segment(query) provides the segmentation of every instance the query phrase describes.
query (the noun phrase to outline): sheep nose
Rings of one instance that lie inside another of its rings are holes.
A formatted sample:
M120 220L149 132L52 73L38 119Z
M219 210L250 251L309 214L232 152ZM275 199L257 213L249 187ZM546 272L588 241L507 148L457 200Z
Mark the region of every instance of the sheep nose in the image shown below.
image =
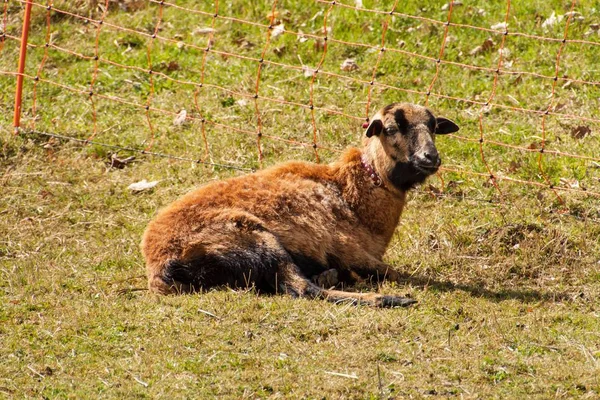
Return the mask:
M434 166L438 167L441 163L440 156L439 158L439 153L434 149L430 149L432 150L425 151L419 158L421 163L428 165Z

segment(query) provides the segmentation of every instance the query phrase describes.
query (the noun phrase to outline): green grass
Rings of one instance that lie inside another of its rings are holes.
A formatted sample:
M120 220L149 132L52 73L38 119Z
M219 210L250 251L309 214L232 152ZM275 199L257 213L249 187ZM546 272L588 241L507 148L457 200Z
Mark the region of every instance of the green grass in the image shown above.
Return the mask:
M245 173L234 169L191 162L198 159L244 169L260 168L256 136L206 124L208 157L198 120L174 127L172 114L150 111L155 151L188 159L178 160L118 150L118 157L137 156L136 161L122 169L109 168L108 159L115 149L37 135L31 129L85 140L93 131L93 107L88 97L42 81L37 86L36 115L32 113L34 81L26 78L23 111L24 134L13 136L11 126L15 77L0 74L0 365L0 398L393 398L597 398L600 394L600 272L600 202L596 196L560 191L564 206L550 189L500 180L500 194L484 177L447 171L414 191L385 259L406 275L404 284L365 285L354 289L411 295L420 302L410 309L382 310L279 297L258 296L253 292L213 291L193 296L157 297L145 293L145 270L138 246L143 229L157 210L204 182ZM333 160L342 148L360 143L362 121L326 112L324 108L364 118L369 87L357 80L370 81L378 51L330 42L321 70L344 75L345 79L319 74L315 80L314 103L318 146L321 163ZM253 99L206 86L183 85L155 74L151 106L174 113L186 108L188 115L252 132L258 131ZM552 101L558 113L578 115L580 120L551 115L546 119L546 149L592 157L600 154L598 123L582 118L597 118L599 86L560 80ZM314 160L312 116L309 109L259 99L264 166L291 159ZM98 143L145 149L152 135L143 108L96 97ZM494 106L482 119L485 139L526 147L542 140L541 116ZM402 89L426 91L435 73L435 63L387 50L377 68L376 81ZM385 36L387 46L437 58L444 26L395 15ZM101 62L94 91L145 106L152 89L148 73ZM385 15L360 12L335 6L326 20L334 39L379 46ZM550 102L552 79L501 74L493 102L543 111ZM491 94L494 75L443 63L432 93L484 102ZM153 69L179 81L200 82L202 50L156 40L151 51ZM257 63L212 52L207 56L205 82L250 95L254 94ZM511 69L553 76L559 44L508 35ZM310 80L298 70L265 64L261 73L260 96L306 104L310 101ZM217 18L214 50L260 59L266 40L265 29ZM116 30L106 25L101 29L99 51L101 58L146 70L148 37ZM494 174L545 184L537 155L484 143L484 157ZM544 154L543 171L558 188L575 181L590 191L600 192L600 169L595 161ZM545 32L540 24L554 11L564 15L571 3L536 1L512 4L509 31L562 38L564 22ZM40 77L87 92L95 62L51 48ZM472 56L468 53L491 34L451 25L444 60L495 69L498 50ZM95 26L54 12L50 21L53 44L87 56L94 56ZM599 82L600 45L567 43L561 56L559 77ZM323 54L312 39L302 43L295 35L285 34L273 39L264 58L296 67L317 65ZM286 29L320 35L329 4L283 0L276 5ZM211 26L212 18L165 8L159 35L204 48L208 36L192 34L195 28ZM477 143L444 136L436 142L447 167L488 174ZM457 120L464 138L479 139L479 105L432 96L428 105L438 114ZM452 22L488 27L504 20L506 3L481 1L454 8ZM151 34L157 21L158 5L151 4L132 13L111 6L106 22ZM221 2L218 14L266 24L272 2ZM575 8L586 18L570 27L569 38L600 42L599 35L584 35L600 16L588 1ZM398 11L443 21L448 17L442 2L398 2ZM425 102L425 96L375 85L370 111L391 101ZM15 71L19 42L8 38L0 52L0 71ZM30 42L41 46L46 40L45 10L35 6ZM19 37L23 5L9 0L6 33ZM85 1L54 1L54 7L98 18ZM45 48L29 48L26 74L36 76ZM133 195L126 186L142 179L161 181L152 191ZM213 3L178 1L181 5L213 13ZM581 139L572 138L571 128L588 125L593 133ZM340 71L341 62L354 57L360 69L353 72ZM394 1L364 2L366 8L389 10ZM197 89L200 108L196 110L192 96ZM293 140L307 145L291 144L271 137Z

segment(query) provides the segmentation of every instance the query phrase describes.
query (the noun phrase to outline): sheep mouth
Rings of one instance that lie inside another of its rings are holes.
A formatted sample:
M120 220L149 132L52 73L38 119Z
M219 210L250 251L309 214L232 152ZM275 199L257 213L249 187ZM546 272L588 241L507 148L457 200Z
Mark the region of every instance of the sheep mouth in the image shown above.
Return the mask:
M429 164L419 163L414 160L411 160L406 162L397 162L393 169L388 174L388 179L393 185L401 190L408 190L423 182L431 175L438 171L439 166L439 162L435 164Z
M434 164L423 163L413 162L413 164L414 168L419 172L426 175L430 175L436 173L441 165L441 161L437 160L439 161Z

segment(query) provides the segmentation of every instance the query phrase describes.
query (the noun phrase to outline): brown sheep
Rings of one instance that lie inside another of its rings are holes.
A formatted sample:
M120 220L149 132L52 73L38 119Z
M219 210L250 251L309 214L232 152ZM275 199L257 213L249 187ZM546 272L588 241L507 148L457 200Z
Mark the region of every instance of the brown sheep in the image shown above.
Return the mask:
M290 294L298 297L321 298L336 302L346 300L356 303L384 307L410 305L416 301L408 298L370 293L357 293L323 289L308 279L333 269L344 282L372 277L397 281L400 275L381 259L399 221L407 191L437 171L441 162L434 143L434 134L446 134L459 130L455 123L445 118L435 118L427 108L405 103L395 103L385 107L376 114L367 127L362 149L349 148L336 163L321 165L302 162L288 162L247 175L208 184L184 196L161 211L146 229L141 245L146 262L150 290L162 294L189 292L224 285L232 287L254 287L261 292Z

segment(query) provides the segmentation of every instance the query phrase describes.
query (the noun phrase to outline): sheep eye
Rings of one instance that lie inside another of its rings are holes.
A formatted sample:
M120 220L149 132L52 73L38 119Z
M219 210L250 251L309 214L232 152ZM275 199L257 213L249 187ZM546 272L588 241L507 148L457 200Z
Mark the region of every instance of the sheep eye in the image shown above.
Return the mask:
M397 133L397 130L395 128L391 127L386 127L384 130L386 135L389 136L391 136Z

